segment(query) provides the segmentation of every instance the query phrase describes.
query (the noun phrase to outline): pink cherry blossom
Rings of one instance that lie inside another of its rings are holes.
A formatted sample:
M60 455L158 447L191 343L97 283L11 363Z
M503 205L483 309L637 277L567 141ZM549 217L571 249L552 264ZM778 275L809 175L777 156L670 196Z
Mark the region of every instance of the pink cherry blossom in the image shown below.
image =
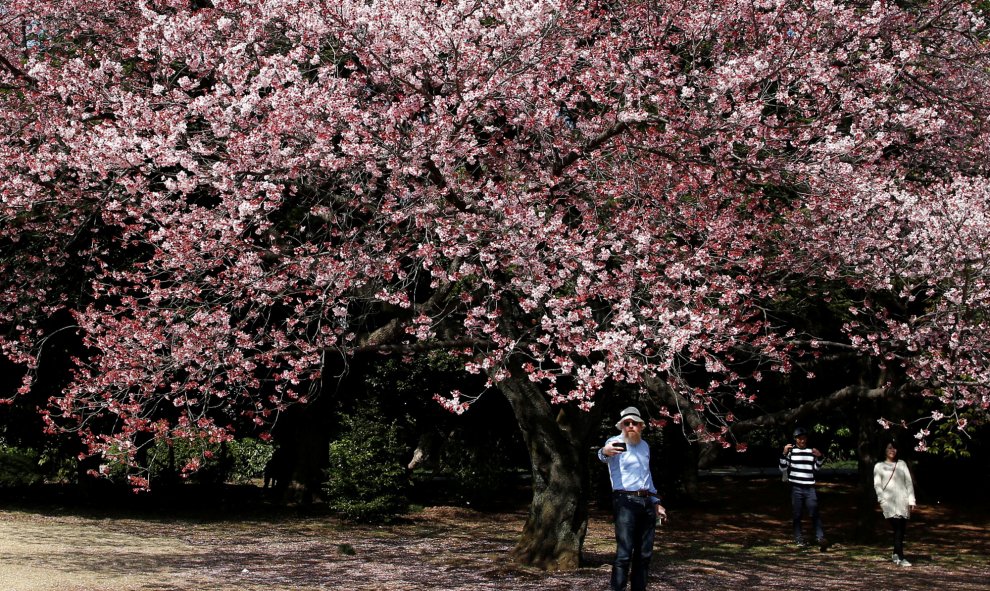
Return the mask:
M990 277L986 23L980 8L939 0L916 9L889 2L647 2L363 0L178 1L8 0L0 17L0 159L0 277L0 352L27 373L20 393L29 392L51 330L72 330L81 344L70 381L54 395L46 415L51 429L78 429L95 451L131 461L138 434L223 440L239 417L265 425L288 406L306 398L332 360L380 349L448 348L496 385L520 377L531 379L551 402L588 408L613 384L638 386L655 377L687 405L664 410L676 424L689 412L709 413L710 423L691 437L725 440L726 412L744 415L769 372L811 371L804 365L833 350L852 351L902 376L907 392L942 400L946 417L988 408ZM857 296L838 335L812 334L779 312L798 291L827 304L838 292ZM474 394L436 393L444 406L462 413Z

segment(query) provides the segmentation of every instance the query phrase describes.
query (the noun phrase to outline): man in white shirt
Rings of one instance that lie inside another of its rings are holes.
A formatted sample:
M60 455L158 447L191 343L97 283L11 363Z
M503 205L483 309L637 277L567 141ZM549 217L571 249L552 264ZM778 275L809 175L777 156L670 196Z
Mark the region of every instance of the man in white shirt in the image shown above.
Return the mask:
M598 453L599 459L608 465L612 487L612 497L615 516L616 556L611 575L611 591L624 591L628 581L631 585L631 591L645 591L657 522L666 518L666 513L653 482L650 467L650 446L641 438L645 423L636 407L628 407L621 412L621 417L616 425L621 433L608 439Z

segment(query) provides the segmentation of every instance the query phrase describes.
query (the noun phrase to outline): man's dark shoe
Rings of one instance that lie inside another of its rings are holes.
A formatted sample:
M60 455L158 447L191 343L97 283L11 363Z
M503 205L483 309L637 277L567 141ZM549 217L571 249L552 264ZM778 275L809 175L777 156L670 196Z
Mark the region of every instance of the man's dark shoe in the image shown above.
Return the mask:
M823 538L818 540L818 547L821 552L825 552L831 547L831 543L827 539Z

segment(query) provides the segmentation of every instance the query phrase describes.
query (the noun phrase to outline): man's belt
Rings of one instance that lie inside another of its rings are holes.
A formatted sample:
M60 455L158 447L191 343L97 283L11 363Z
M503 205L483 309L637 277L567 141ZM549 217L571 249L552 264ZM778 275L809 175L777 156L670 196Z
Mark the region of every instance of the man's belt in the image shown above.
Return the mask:
M639 497L653 497L657 496L656 493L653 493L647 490L637 490L633 491L621 490L613 490L613 493L622 494Z

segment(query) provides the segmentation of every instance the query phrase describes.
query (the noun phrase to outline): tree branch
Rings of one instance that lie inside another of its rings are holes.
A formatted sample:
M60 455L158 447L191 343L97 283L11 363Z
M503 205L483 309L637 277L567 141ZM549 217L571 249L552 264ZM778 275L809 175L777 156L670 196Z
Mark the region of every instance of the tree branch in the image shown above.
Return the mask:
M730 427L730 431L733 436L738 437L762 427L782 426L793 423L802 418L817 414L821 414L855 399L880 399L890 395L901 393L903 387L893 388L868 388L864 386L847 386L834 392L829 395L806 402L796 407L733 423Z

